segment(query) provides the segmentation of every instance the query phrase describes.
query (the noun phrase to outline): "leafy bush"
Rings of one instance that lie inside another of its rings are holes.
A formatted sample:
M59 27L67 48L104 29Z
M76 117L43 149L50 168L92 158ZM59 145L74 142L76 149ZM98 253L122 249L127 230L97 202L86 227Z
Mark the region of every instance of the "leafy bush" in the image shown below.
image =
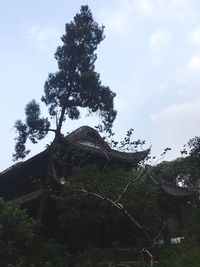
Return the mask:
M194 246L190 243L189 242L185 242L182 244L170 247L167 247L161 254L161 258L160 262L162 267L188 267L199 267L200 259L200 246Z
M165 266L188 267L199 267L200 259L200 228L199 224L189 228L183 231L183 235L185 236L185 240L181 243L176 245L172 245L165 248L161 253L161 266Z
M37 267L41 266L42 267L46 266L51 267L60 267L65 266L65 261L66 257L61 247L55 241L51 240L45 240L40 237L39 232L39 224L27 215L24 210L20 210L18 206L14 203L10 202L6 202L2 199L0 199L0 266L3 267L29 267L27 266Z

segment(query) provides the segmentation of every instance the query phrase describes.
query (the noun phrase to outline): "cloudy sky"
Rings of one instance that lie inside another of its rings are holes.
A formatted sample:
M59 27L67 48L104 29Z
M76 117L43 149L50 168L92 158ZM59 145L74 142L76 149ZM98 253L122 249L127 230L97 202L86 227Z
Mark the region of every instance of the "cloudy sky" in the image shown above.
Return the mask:
M12 157L15 133L13 125L16 120L24 118L24 107L33 97L39 102L43 91L43 86L49 72L55 72L57 67L53 54L60 43L60 37L64 32L65 23L69 22L79 10L81 5L88 4L96 20L105 26L106 39L102 42L98 50L98 59L96 65L96 69L101 75L103 85L109 85L111 89L117 93L115 104L118 114L113 128L117 138L123 137L129 128L135 128L134 137L146 140L146 147L152 146L153 155L159 156L165 147L171 147L172 151L168 153L167 159L172 159L180 155L179 151L189 139L200 134L200 0L91 0L87 1L51 0L1 0L0 19L0 80L1 84L0 89L1 94L0 101L1 131L0 147L1 151L0 172L12 164ZM94 116L74 122L67 121L64 131L71 131L79 126L86 124L92 126L98 123ZM53 137L50 137L32 148L32 155L42 150Z

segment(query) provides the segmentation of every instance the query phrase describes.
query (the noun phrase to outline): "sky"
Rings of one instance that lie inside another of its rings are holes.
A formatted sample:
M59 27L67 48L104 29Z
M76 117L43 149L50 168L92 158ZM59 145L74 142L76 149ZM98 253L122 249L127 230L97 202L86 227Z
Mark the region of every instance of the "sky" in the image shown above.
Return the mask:
M165 147L172 147L165 159L170 160L180 156L180 151L190 138L200 135L200 0L91 0L87 1L75 0L71 1L65 0L33 0L1 0L0 19L0 105L1 129L0 148L1 152L0 165L0 172L13 164L12 157L14 149L16 133L13 125L17 119L24 119L24 108L27 103L34 98L39 102L43 93L43 87L49 73L57 71L57 64L54 56L57 46L61 44L60 37L64 34L65 24L71 21L82 5L89 5L95 20L100 24L105 26L105 39L98 48L97 53L96 71L100 73L102 84L110 87L112 91L116 92L115 107L119 111L113 127L117 139L123 138L129 128L134 128L133 138L146 140L146 148L152 146L152 155L159 157ZM98 118L94 115L90 117L84 117L77 121L67 120L63 131L67 133L83 125L95 126L98 122ZM29 145L32 151L31 156L43 150L46 144L53 140L53 136L52 135L36 145ZM42 103L42 110L46 115L46 108Z

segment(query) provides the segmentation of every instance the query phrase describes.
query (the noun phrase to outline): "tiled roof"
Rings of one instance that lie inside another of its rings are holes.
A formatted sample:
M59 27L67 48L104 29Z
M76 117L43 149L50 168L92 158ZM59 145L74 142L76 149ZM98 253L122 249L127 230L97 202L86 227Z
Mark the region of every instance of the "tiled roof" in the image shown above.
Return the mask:
M154 177L150 175L148 175L148 178L150 181L152 183L162 190L163 191L168 195L175 197L188 197L193 195L197 192L195 191L189 190L186 188L181 187L171 183L167 182L163 180L158 177Z
M162 184L161 186L164 192L165 192L169 195L176 197L185 197L194 195L196 193L193 191L189 191L188 189L177 186L170 186L166 184Z
M88 126L82 126L69 134L62 139L68 146L69 144L82 150L94 154L99 155L108 159L108 160L112 159L121 161L126 162L130 164L137 164L146 158L150 151L149 149L142 151L131 153L118 151L110 148L108 145L95 129ZM48 147L47 149L34 156L27 160L13 165L0 173L0 179L4 177L4 175L11 174L16 172L20 169L26 166L31 166L32 162L41 161L46 157L47 157L49 152Z
M113 149L112 150L109 146L99 134L97 131L90 127L86 126L82 126L65 137L65 139L74 145L79 147L84 150L102 155L108 158L109 159L113 158L131 163L138 163L146 158L150 151L150 149L129 153L131 152L124 152Z

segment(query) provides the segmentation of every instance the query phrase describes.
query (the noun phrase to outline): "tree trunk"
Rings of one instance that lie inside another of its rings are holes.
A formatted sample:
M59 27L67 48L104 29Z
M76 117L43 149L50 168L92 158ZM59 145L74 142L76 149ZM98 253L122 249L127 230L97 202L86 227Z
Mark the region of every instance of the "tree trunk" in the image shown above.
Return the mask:
M41 197L38 210L37 216L37 220L41 222L42 222L49 197L49 191L51 183L51 180L53 168L53 162L51 153L51 149L50 147L49 158L47 172L47 174L45 178L44 185L44 191Z

